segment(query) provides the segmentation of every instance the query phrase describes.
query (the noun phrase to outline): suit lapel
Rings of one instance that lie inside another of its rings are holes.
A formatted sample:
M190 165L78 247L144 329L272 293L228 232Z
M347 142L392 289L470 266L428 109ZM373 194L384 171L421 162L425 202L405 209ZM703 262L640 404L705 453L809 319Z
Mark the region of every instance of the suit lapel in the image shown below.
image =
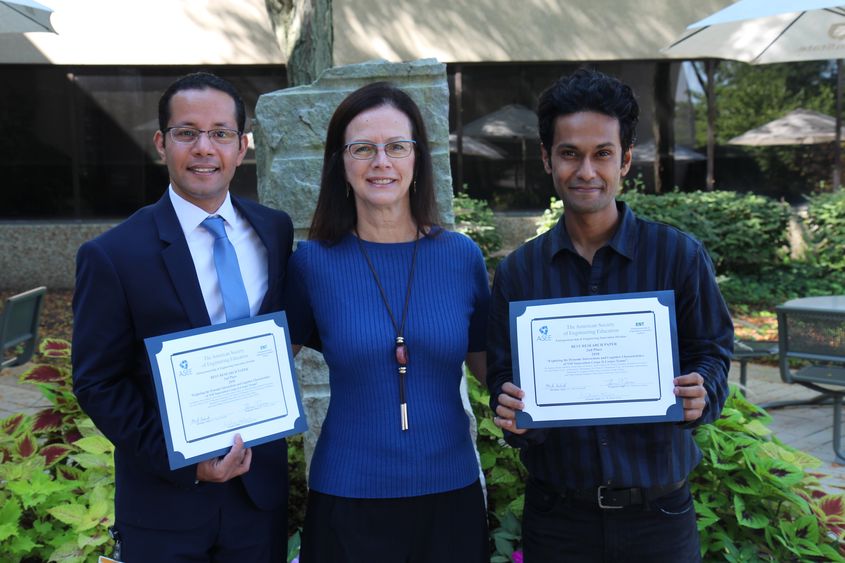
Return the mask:
M169 198L169 193L165 192L164 196L153 206L153 215L158 231L160 239L163 243L162 257L176 293L184 308L190 323L195 327L209 326L210 321L194 266L193 260L185 237Z
M270 313L276 282L279 278L280 261L279 254L280 241L275 238L279 235L273 230L267 217L255 211L252 207L243 205L240 199L232 196L232 203L251 225L262 242L267 252L267 277L268 287L259 309L259 314Z

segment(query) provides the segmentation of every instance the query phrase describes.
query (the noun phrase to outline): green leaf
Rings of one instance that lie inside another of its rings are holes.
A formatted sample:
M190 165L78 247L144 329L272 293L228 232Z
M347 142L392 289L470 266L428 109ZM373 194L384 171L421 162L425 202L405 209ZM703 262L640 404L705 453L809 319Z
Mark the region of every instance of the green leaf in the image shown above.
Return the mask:
M87 436L89 437L84 437L74 442L74 446L90 454L104 454L113 452L113 445L104 436Z
M845 561L845 557L843 557L842 553L829 544L825 543L822 543L818 545L821 555L826 561L833 562L841 562Z
M48 513L60 521L75 528L83 526L87 519L87 508L81 504L68 503L48 509Z
M487 480L488 485L500 485L514 483L517 479L515 475L506 469L500 466L494 466Z
M14 553L16 553L28 555L33 553L37 547L41 547L42 544L36 543L28 534L18 534L9 544L9 549Z
M86 550L78 546L76 540L65 542L53 551L48 560L65 563L82 563L86 557Z
M514 550L512 543L508 540L500 536L494 536L494 544L496 548L496 552L504 555L510 557Z
M79 534L77 541L78 548L95 548L109 542L111 539L107 533L99 532L91 535ZM90 551L90 549L86 549L86 551Z
M760 510L756 507L751 506L747 504L741 495L734 495L734 507L737 520L742 526L757 529L765 529L769 524L769 519L766 513Z
M489 418L485 418L480 420L478 426L478 431L480 435L493 436L497 438L503 438L503 431Z
M489 452L480 452L481 466L485 471L493 467L496 463L497 458L495 453Z
M760 479L754 472L747 470L741 470L739 471L733 471L723 479L723 484L736 493L748 495L757 495L760 485Z
M71 455L70 458L87 469L103 468L108 469L112 466L112 455L98 454L80 453Z

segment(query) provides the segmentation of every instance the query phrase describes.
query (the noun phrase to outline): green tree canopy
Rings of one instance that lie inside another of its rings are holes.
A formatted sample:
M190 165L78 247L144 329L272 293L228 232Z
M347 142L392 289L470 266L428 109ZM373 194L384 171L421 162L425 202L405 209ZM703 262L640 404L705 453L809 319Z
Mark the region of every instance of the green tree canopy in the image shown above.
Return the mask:
M834 66L831 61L817 61L764 65L753 65L732 61L722 61L716 68L715 81L717 115L716 128L716 143L725 146L731 138L778 118L797 108L802 108L833 115L835 104ZM770 185L758 187L762 190L782 194L805 194L829 188L833 159L833 145L829 144L759 147L746 147L747 152L754 158ZM699 145L706 145L706 105L703 94L696 96L696 140Z

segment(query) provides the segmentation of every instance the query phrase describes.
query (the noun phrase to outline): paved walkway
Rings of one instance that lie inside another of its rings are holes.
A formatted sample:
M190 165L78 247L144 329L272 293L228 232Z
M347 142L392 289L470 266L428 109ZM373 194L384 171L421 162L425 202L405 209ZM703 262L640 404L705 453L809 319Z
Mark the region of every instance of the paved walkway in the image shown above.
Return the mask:
M817 470L829 476L822 481L831 492L845 492L845 466L837 463L832 447L832 405L821 405L781 408L769 410L774 420L770 427L780 440L820 459L824 464ZM758 404L772 401L808 399L816 396L814 392L799 385L782 384L777 367L754 364L748 364L747 398ZM34 413L48 404L35 386L18 382L18 375L26 366L0 370L0 420L16 412ZM732 382L739 382L739 364L734 362L729 377Z

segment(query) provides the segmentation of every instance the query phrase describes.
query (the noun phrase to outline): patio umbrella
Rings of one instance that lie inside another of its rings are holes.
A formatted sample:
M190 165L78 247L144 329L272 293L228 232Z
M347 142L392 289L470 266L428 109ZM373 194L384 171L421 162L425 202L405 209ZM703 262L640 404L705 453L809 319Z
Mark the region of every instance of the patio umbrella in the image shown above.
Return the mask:
M842 0L741 0L689 26L683 36L664 50L667 54L680 58L713 58L734 59L754 64L760 64L841 58L845 54L845 5ZM835 132L835 154L834 181L837 185L840 179L841 121L841 59L837 65L837 110Z
M845 55L845 3L841 0L741 0L689 26L683 36L664 50L667 54L681 58L697 58L706 57L738 60L754 64L761 64L810 60L835 59Z
M462 143L462 150L464 155L476 156L493 160L502 160L506 155L502 150L487 142L481 139L469 136L463 136ZM450 152L457 153L457 136L454 132L449 135Z
M814 111L799 108L788 113L782 117L750 130L729 140L729 144L755 146L792 145L818 144L834 142L836 135L836 121L834 117Z
M471 122L464 126L464 134L470 136L493 138L530 139L539 139L539 133L536 113L526 107L518 104L511 104L502 107Z
M1 0L0 5L0 33L55 32L50 22L51 9L31 0Z
M521 177L522 188L526 188L526 140L539 140L539 132L536 114L527 107L517 104L509 104L468 123L463 129L465 135L484 138L507 139L518 141L521 147L521 160L522 164ZM515 178L519 177L515 170ZM515 184L520 184L518 179Z
M634 146L632 153L632 160L635 162L654 162L656 155L656 148L654 140L650 140L643 143L639 143ZM697 161L706 160L706 156L689 147L683 145L675 144L673 152L675 161Z

